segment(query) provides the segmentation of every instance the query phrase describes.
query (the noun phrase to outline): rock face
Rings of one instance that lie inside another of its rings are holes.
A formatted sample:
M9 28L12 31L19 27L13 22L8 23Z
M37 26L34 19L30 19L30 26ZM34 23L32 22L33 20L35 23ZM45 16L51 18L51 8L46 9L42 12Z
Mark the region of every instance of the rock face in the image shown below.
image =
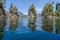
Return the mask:
M32 4L29 10L28 16L30 21L34 21L32 20L36 18L36 13L34 5Z
M56 10L59 10L60 12L60 3L57 3L56 6Z
M12 3L9 11L7 14L7 18L10 20L15 20L19 19L19 17L17 9L15 6L14 7Z
M3 2L4 1L0 0L0 40L2 40L3 35L4 27L6 23L5 18L6 20L5 15L6 17L5 12L3 6Z
M54 9L52 5L48 3L44 6L44 9L42 11L42 16L45 18L52 18L54 14Z
M56 6L55 14L56 16L60 16L60 3L57 3Z
M35 26L36 18L36 13L34 5L32 4L29 10L28 17L29 21L28 25L32 30L30 31L34 31L35 29L36 24Z
M3 6L3 2L4 1L0 0L0 18L2 19L6 16L5 13Z
M4 27L1 25L4 25L5 21L6 18L4 17L6 16L5 13L3 6L3 2L4 1L0 0L0 21L2 21L2 24L1 23L0 28L1 26Z

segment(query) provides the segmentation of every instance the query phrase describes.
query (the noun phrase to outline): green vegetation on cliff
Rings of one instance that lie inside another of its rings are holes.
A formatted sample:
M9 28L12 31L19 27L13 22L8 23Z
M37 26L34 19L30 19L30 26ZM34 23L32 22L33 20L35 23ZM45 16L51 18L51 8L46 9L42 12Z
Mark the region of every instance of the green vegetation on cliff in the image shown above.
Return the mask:
M42 11L42 16L49 16L49 15L53 16L54 14L54 8L51 4L47 3L44 7Z

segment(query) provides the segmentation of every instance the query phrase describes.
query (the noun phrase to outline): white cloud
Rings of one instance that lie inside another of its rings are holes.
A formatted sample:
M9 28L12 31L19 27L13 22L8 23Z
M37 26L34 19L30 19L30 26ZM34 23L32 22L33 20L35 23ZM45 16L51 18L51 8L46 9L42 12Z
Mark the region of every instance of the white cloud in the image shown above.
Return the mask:
M37 14L41 13L42 9L43 8L36 8ZM26 15L28 15L28 12L23 13Z
M37 13L41 13L42 9L43 8L38 8L36 9Z
M28 15L28 13L23 13L26 15Z

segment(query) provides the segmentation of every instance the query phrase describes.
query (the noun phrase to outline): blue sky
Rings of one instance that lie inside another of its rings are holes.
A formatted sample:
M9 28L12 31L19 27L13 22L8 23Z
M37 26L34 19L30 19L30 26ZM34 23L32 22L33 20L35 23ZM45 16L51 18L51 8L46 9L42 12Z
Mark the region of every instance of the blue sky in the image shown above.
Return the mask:
M56 5L56 2L60 2L60 0L6 0L6 5L5 3L6 7L5 9L8 11L10 7L10 4L13 3L13 5L17 7L18 11L19 11L25 14L26 16L28 13L28 8L31 6L32 2L35 6L35 10L36 8L37 13L40 13L44 6L44 5L50 1L54 1ZM55 8L55 5L54 6Z

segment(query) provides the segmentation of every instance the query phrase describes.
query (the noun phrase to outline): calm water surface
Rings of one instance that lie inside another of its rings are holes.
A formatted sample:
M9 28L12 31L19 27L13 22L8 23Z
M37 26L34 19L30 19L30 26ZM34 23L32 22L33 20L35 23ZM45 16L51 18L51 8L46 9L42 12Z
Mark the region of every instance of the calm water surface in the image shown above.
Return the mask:
M9 20L5 20L7 21L5 22L2 20L0 20L0 27L1 25L0 29L1 27L0 32L0 40L60 40L60 19L42 19L38 17L35 24L34 22L32 23L31 22L30 24L28 20L28 18L22 18L18 21L14 20L16 21L12 20L9 22ZM28 27L28 23L30 25ZM30 26L32 24L33 24L34 25ZM54 23L55 23L55 24L54 25Z

